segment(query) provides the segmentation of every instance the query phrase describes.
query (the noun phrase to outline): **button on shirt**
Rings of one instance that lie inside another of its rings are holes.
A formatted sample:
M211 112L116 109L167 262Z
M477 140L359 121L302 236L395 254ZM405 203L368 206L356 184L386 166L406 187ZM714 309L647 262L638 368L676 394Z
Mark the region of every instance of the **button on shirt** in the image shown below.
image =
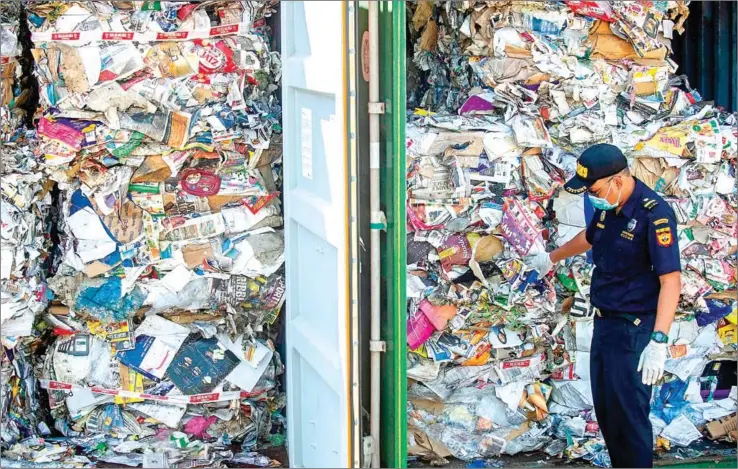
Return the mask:
M660 290L659 276L681 270L675 216L670 206L655 192L636 178L634 192L619 212L596 210L586 232L586 239L592 246L594 269L591 287L591 302L593 306L605 311L640 314L655 314Z

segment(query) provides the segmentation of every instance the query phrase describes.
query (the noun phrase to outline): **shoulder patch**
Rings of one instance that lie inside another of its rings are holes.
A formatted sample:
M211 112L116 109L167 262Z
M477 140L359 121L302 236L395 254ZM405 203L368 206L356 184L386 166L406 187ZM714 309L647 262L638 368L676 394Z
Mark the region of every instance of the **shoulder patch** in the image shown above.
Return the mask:
M670 221L666 218L661 218L656 220L652 223L655 225L668 224L669 222Z
M647 210L652 211L652 209L658 205L658 201L655 200L655 199L645 198L642 201L642 206L647 209Z
M673 243L673 237L672 232L670 227L661 228L656 230L655 235L656 233L656 240L658 245L662 247L670 247Z

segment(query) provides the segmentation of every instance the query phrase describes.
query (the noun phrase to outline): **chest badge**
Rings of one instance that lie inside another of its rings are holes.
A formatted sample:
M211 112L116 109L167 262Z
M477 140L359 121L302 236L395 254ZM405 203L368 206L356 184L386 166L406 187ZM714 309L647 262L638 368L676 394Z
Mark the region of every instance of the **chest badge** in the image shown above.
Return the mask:
M637 221L636 219L632 219L628 222L627 229L629 232L633 232L635 229L637 225Z
M606 213L608 212L605 211L603 211L601 212L600 221L604 221L606 217Z

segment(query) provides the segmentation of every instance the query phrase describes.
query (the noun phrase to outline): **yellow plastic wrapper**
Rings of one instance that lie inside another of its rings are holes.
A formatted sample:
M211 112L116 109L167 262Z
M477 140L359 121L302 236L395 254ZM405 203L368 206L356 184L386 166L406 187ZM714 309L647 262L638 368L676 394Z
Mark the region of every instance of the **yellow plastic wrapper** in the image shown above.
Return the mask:
M661 129L650 139L644 143L636 146L636 150L642 150L650 156L664 156L664 153L680 157L684 155L689 138L689 127L680 124L679 126L667 127Z

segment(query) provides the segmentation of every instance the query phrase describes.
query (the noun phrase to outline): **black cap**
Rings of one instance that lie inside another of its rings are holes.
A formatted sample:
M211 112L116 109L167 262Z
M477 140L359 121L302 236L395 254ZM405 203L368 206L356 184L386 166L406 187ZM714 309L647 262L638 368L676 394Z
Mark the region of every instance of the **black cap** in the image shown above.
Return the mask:
M577 161L577 166L576 175L567 182L564 187L567 192L574 194L578 194L583 192L598 180L604 178L617 174L628 167L627 161L620 149L613 145L607 144L596 144L585 150Z

